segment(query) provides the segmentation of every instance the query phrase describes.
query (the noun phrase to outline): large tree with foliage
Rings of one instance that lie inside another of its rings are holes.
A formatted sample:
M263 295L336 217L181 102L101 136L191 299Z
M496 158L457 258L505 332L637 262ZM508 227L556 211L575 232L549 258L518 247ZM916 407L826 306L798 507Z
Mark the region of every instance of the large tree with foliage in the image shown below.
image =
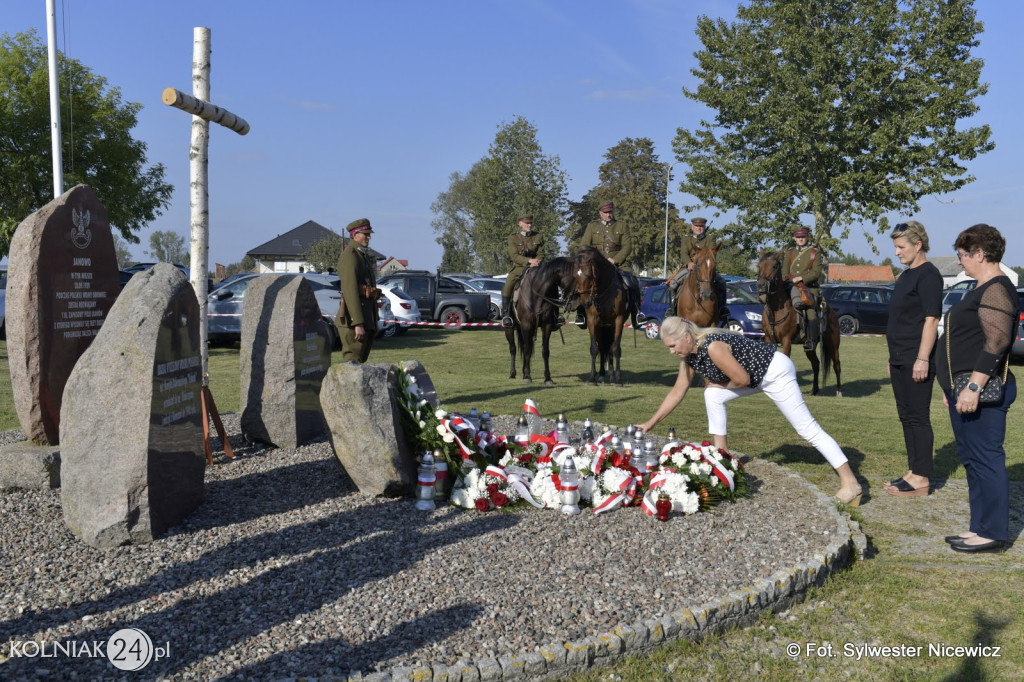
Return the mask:
M77 61L58 55L63 135L64 186L68 188L81 183L89 184L106 207L111 225L130 243L140 243L135 234L168 206L173 187L164 181L165 170L162 164L146 166L146 144L131 137L142 104L121 101L120 89L108 87L107 81ZM53 199L48 73L46 48L33 32L0 35L0 255L7 253L12 232L23 219Z
M346 243L342 236L334 234L312 244L306 259L316 272L327 273L331 268L336 268L341 254L345 250Z
M443 266L461 270L480 270L493 273L505 271L508 266L506 248L508 235L517 229L516 220L520 214L534 215L534 229L545 234L552 248L563 233L567 208L566 176L557 157L544 154L538 141L536 127L521 116L501 125L486 155L465 174L453 173L448 190L440 194L431 208L437 216L432 222L439 243L445 247Z
M146 253L157 261L189 267L190 253L185 244L185 238L181 235L171 231L158 231L151 233L149 241L150 247Z
M610 201L615 203L617 219L626 222L631 228L633 243L632 266L639 271L652 267L661 267L665 258L665 203L669 187L667 174L671 169L655 154L653 141L647 138L626 138L607 150L598 173L599 184L586 193L582 201L572 204L572 223L570 243L574 244L581 237L587 223L598 217L597 207ZM678 215L674 206L669 205L669 217L671 226L670 243L675 258L670 258L669 267L678 261Z
M751 246L788 238L788 225L810 215L816 238L827 248L849 235L850 224L859 220L878 225L879 233L889 230L886 212L914 213L923 196L953 191L974 180L963 164L992 148L989 126L957 127L979 109L974 101L988 89L980 81L981 61L970 54L982 29L970 0L935 0L856 2L845 0L751 0L739 7L736 22L700 17L696 33L703 46L693 73L701 81L696 90L683 89L686 95L715 111L714 121L703 121L695 131L680 129L674 142L675 155L690 166L680 188L707 205L736 212L737 220L728 227L738 241Z

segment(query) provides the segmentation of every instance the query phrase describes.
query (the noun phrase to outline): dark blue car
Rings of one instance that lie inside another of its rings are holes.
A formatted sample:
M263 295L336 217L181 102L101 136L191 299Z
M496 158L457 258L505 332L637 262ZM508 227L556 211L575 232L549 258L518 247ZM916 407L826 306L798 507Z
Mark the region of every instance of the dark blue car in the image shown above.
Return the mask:
M763 305L743 287L743 282L727 282L729 318L728 327L749 336L759 338L763 336L762 323ZM651 339L659 339L661 323L667 315L669 291L666 284L647 287L644 291L641 310L647 317L644 324L646 336Z

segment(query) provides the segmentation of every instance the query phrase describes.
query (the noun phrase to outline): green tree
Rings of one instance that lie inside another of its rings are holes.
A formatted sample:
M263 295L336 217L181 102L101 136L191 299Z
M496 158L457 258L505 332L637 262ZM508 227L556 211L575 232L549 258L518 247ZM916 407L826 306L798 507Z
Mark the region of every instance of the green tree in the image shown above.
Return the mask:
M508 235L515 230L517 216L528 213L534 215L534 229L545 234L552 247L563 234L567 209L566 175L561 169L558 157L545 155L537 140L537 129L523 117L516 117L512 122L501 125L486 155L464 175L453 173L448 191L440 194L432 209L437 216L431 223L445 249L442 264L445 268L466 263L471 257L475 267L465 269L489 272L504 272L508 266L506 248Z
M639 272L655 266L660 269L665 259L665 202L668 189L667 166L655 153L653 141L647 138L626 138L607 150L604 156L605 160L599 168L599 183L585 195L582 204L572 204L573 244L581 237L587 223L597 218L597 208L607 202L615 202L616 218L630 225L633 241L632 267ZM670 205L670 221L674 207ZM677 258L668 265L678 264ZM678 238L672 239L678 248Z
M962 164L993 148L989 126L957 127L979 110L975 100L988 89L979 81L982 62L970 54L982 29L970 0L937 0L858 2L842 0L752 0L738 7L736 23L700 17L696 32L703 46L693 73L700 80L696 90L683 89L686 96L714 110L714 121L703 121L695 131L679 129L673 144L676 156L690 165L681 189L704 204L738 213L727 229L746 247L788 240L788 226L804 214L813 218L815 239L829 251L836 247L835 227L841 228L840 238L848 237L851 223L859 220L878 225L879 234L889 229L886 212L915 213L921 197L957 190L973 180Z
M145 252L152 258L159 262L164 262L189 267L190 253L186 248L184 236L174 232L157 230L152 233L149 240L149 250Z
M164 181L164 165L146 166L146 144L132 138L130 131L136 126L141 104L121 101L121 91L77 61L58 55L62 124L62 149L65 188L83 183L91 186L106 208L111 225L130 243L140 243L136 233L163 212L169 203L174 188ZM0 35L0 255L7 253L12 232L23 219L53 199L47 55L45 47L33 32Z
M327 273L329 269L336 268L338 263L339 258L344 249L346 244L344 240L340 235L334 234L311 245L309 253L306 258L315 271L321 273Z
M122 269L126 267L133 262L133 258L128 248L127 242L116 233L112 233L116 260L119 268Z

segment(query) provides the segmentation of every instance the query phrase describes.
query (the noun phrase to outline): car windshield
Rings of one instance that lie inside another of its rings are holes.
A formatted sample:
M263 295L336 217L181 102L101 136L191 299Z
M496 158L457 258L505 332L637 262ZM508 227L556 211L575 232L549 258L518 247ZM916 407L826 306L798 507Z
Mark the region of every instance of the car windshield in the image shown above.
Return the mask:
M744 289L737 286L731 286L727 285L728 297L727 302L728 304L739 303L760 303L753 295Z

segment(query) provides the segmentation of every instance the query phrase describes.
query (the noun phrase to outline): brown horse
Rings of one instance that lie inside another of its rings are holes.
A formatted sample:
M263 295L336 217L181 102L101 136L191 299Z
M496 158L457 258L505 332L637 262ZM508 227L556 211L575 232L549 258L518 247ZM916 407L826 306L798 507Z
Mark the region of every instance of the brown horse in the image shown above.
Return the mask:
M559 327L559 287L566 291L573 285L573 260L566 257L559 257L527 269L520 283L510 310L514 326L504 329L511 357L510 378L517 378L516 363L517 344L522 357L522 372L524 381L531 382L531 363L538 327L542 332L542 355L544 362L544 384L553 384L549 366L549 342L552 332Z
M701 327L715 326L718 320L718 303L713 285L716 273L716 257L720 244L713 247L703 247L695 254L694 267L685 278L680 286L676 307L677 316L687 319Z
M575 291L577 304L584 306L587 326L591 339L591 372L588 381L591 385L596 384L599 377L603 382L607 377L606 368L612 383L622 386L620 362L621 354L621 336L624 325L629 318L628 291L615 265L610 262L595 248L587 247L574 258ZM600 373L597 372L597 359L600 355Z
M804 337L798 324L798 314L792 303L786 284L782 277L781 252L767 254L762 251L757 277L758 299L764 303L762 324L766 342L782 345L782 352L789 357L793 343L803 343ZM833 308L827 307L818 315L825 315L826 324L821 334L822 360L824 367L822 386L827 382L830 364L834 370L836 381L836 396L842 398L841 365L839 354L840 336L837 317ZM813 370L812 396L819 393L819 360L815 349L804 350Z

